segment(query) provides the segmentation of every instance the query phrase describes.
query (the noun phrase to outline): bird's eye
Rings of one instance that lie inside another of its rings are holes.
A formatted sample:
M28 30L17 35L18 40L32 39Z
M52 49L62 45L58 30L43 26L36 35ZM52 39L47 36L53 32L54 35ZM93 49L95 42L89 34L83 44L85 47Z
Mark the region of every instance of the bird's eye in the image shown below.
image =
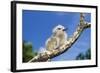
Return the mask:
M61 28L58 28L58 30L61 30Z

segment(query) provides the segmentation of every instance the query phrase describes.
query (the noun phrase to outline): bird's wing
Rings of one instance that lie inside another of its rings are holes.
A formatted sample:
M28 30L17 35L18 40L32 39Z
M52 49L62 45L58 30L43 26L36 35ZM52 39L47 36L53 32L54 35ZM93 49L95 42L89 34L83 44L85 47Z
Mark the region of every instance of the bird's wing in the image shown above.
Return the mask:
M46 49L49 50L53 50L57 48L59 44L58 45L58 41L56 37L53 37L49 38L46 42Z

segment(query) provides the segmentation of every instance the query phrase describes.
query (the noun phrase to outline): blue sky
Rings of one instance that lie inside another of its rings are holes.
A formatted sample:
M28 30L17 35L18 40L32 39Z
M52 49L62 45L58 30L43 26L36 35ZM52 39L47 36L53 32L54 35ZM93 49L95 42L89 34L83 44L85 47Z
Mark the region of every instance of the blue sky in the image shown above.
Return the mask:
M79 22L80 14L77 12L78 13L74 12L61 12L45 11L41 11L27 10L23 10L23 14L22 16L23 22L22 20L23 24L22 22L23 26L22 30L23 34L23 38L22 36L23 40L25 40L31 42L33 47L35 48L33 50L37 52L38 52L40 47L45 47L45 42L52 34L52 29L59 24L60 24L68 28L67 32L66 32L68 35L68 37L72 36L72 35L76 28ZM66 52L59 56L52 59L52 61L63 60L61 61L66 60L74 60L76 56L80 53L84 53L87 49L91 47L90 44L91 46L90 41L91 43L90 35L91 37L91 31L90 29L86 29L82 34L80 37L70 49ZM91 22L91 14L89 13L85 13L85 19L87 22Z

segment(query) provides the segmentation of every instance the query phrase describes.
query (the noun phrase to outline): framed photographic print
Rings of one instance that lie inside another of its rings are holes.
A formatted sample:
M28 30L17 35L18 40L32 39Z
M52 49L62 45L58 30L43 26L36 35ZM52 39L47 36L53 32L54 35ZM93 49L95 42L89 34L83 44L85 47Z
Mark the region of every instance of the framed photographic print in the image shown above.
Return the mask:
M48 3L36 2L16 1L12 1L11 4L11 72L30 71L48 70L59 69L79 68L90 67L97 67L97 6L81 5L66 4Z

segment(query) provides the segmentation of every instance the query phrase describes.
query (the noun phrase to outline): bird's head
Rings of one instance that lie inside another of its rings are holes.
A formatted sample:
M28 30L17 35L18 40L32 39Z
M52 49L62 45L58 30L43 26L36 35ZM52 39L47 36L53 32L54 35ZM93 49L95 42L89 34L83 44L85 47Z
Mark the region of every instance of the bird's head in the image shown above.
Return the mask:
M53 34L59 35L64 34L67 29L66 27L65 29L65 27L61 25L57 25L53 30Z
M57 25L53 30L53 34L54 33L58 31L62 31L63 32L67 30L67 28L65 28L65 27L61 25Z

